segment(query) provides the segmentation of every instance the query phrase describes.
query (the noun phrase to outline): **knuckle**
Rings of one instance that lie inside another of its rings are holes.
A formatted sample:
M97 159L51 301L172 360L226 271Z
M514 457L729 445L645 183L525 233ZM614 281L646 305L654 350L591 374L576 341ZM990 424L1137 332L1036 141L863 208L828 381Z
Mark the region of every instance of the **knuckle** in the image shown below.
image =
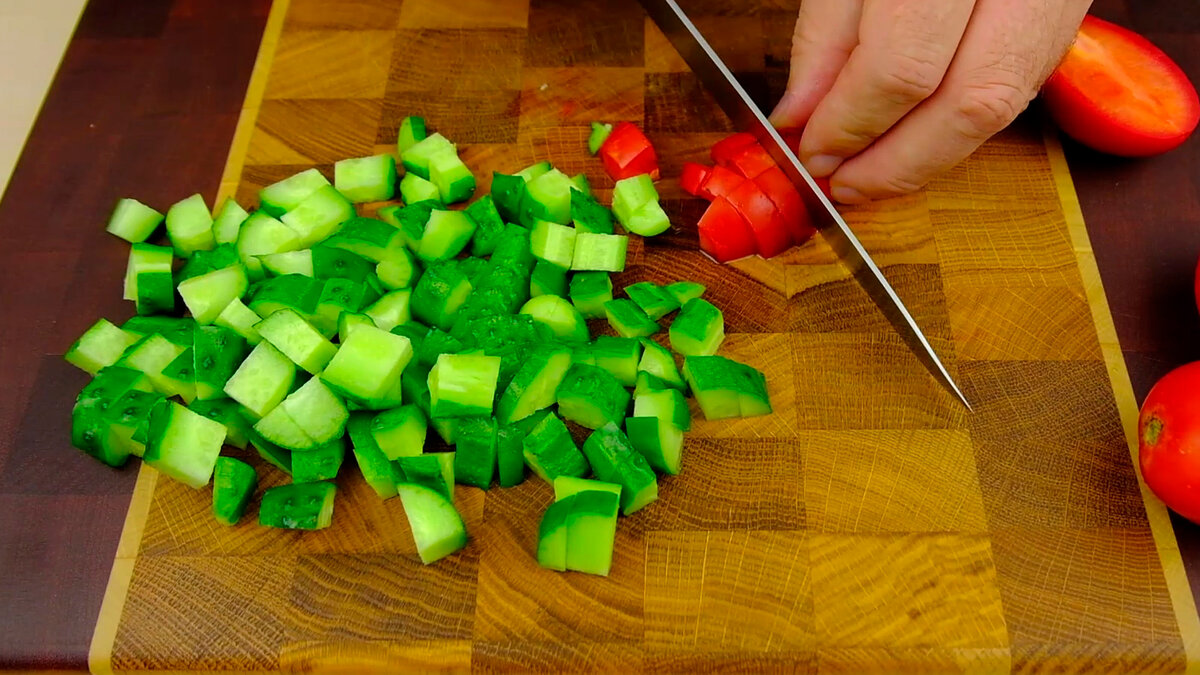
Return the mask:
M880 70L873 87L886 99L905 104L915 104L933 95L940 85L943 73L941 66L933 60L910 55L896 55L886 69Z
M968 85L957 101L956 117L962 122L964 134L971 138L986 138L1004 129L1025 109L1032 97L1026 88L1009 80L997 78L977 84Z

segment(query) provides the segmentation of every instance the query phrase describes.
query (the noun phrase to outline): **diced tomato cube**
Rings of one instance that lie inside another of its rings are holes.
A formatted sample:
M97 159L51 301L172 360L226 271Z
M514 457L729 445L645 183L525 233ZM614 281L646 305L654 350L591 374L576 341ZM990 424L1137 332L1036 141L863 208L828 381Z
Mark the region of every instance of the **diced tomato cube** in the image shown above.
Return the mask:
M724 197L717 197L708 207L698 223L701 249L722 263L756 254L755 240L752 230L734 206Z
M728 164L730 168L746 178L752 179L769 169L777 166L774 160L760 144L756 143L744 147L730 159Z
M710 155L714 163L718 165L724 165L743 148L749 145L757 143L756 137L746 132L737 132L719 141L710 148Z
M711 172L711 168L701 164L693 162L685 162L681 170L680 185L685 192L694 196L701 196L700 189L703 184Z
M657 155L650 141L636 125L626 121L617 123L608 137L601 146L599 153L607 173L614 181L642 174L649 174L653 180L658 180L660 176Z
M772 200L795 244L802 244L816 232L812 225L810 216L799 192L780 167L776 166L764 172L754 179L763 192Z
M699 194L710 201L721 196L727 196L744 182L745 178L725 167L719 165L713 167L709 175L699 188Z
M788 249L793 243L788 229L773 202L753 180L747 180L727 197L731 204L738 210L752 230L756 241L759 254L765 258L771 258Z

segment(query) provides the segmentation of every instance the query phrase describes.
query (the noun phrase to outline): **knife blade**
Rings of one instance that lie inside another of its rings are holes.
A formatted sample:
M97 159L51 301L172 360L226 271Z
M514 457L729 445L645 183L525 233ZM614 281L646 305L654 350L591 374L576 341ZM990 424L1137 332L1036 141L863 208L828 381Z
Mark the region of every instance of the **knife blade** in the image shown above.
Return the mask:
M719 105L737 127L755 136L800 192L818 230L930 374L970 410L970 403L955 382L911 314L856 236L799 160L675 0L640 0L643 7Z

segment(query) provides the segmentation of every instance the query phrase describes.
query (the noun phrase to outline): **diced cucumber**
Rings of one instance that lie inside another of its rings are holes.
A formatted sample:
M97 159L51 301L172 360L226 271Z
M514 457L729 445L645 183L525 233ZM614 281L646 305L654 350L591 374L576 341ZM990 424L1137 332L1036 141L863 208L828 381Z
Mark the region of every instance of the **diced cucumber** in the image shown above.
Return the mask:
M463 212L476 224L472 240L471 256L485 256L490 255L494 252L497 242L504 232L504 224L492 195L488 194L482 197L469 205Z
M448 260L455 257L466 247L475 231L475 222L462 211L442 210L433 210L430 215L416 252L418 258L427 263Z
M429 266L421 276L413 290L412 307L413 315L423 323L445 331L451 328L459 310L472 292L472 287L468 279L458 266L450 263L443 263Z
M587 142L589 154L596 155L612 131L612 124L596 122L591 122L591 131Z
M289 274L270 278L256 284L248 305L253 311L265 319L277 312L287 309L305 317L310 317L315 314L324 285L321 281L300 274Z
M531 250L535 257L555 265L564 270L570 269L573 261L577 235L575 230L571 227L543 220L535 220L531 233Z
M262 459L290 476L292 472L292 453L264 439L251 428L248 436L249 444Z
M387 293L363 310L364 314L370 317L381 330L389 331L400 324L408 323L411 319L411 289L401 288Z
M151 380L143 373L133 367L121 365L109 366L99 371L93 379L85 385L76 398L75 408L95 408L102 412L115 401L129 391L134 390L153 392L154 390Z
M506 267L513 271L526 276L531 272L535 261L532 251L530 233L526 229L516 225L508 224L502 237L492 257L492 262L497 265Z
M111 457L143 456L145 447L144 439L138 441L134 438L140 431L148 437L149 418L155 407L163 404L165 399L161 394L134 389L126 392L107 407L101 416L102 426L106 428L99 441L104 456Z
M393 248L388 251L384 260L380 261L375 268L375 272L383 286L389 290L393 290L410 287L420 273L412 255L407 248Z
M135 278L137 293L135 301L136 312L140 315L149 315L173 312L175 307L175 295L174 280L170 272L153 271L138 273Z
M613 299L613 286L609 274L602 272L579 272L572 276L569 286L569 295L572 303L582 316L588 319L602 318L606 317L605 304Z
M280 221L298 233L301 247L308 247L326 239L338 231L339 226L356 215L353 204L331 185L324 185L317 189L294 208L280 217Z
M232 526L237 524L244 514L257 486L257 477L254 468L244 462L231 457L217 457L213 474L213 491L212 512L216 520L223 525Z
M534 321L545 326L558 338L567 342L586 342L589 338L588 327L582 315L571 303L556 295L543 295L529 300L520 308L520 314L530 315Z
M256 345L262 340L255 327L261 320L260 316L248 307L239 299L235 298L222 311L214 322L214 325L224 327L234 331L245 339L251 345Z
M419 455L423 453L427 432L427 423L424 413L413 403L379 413L371 422L371 432L377 445L388 459L394 461L402 457Z
M308 483L335 479L344 460L345 452L345 443L343 437L339 437L306 452L295 453L292 459L293 483Z
M331 338L338 333L338 321L341 315L346 312L355 313L361 310L369 291L363 284L349 279L333 278L324 281L321 293L315 311L311 317L311 323L325 338Z
M432 182L413 172L405 174L399 185L399 192L403 201L410 204L433 200L441 201L441 194L437 186Z
M496 438L497 470L497 478L501 487L513 487L521 483L525 480L524 440L526 433L519 425L498 426Z
M543 295L555 295L561 297L565 297L567 287L566 270L544 260L539 260L535 265L531 278L530 287L530 297L537 297Z
M145 272L172 272L174 257L173 248L138 242L131 245L125 278L123 299L137 301L137 274Z
M625 418L631 395L612 374L602 368L581 364L573 364L565 375L556 392L558 411L561 416L589 429L597 429L611 422L619 422Z
M606 492L619 496L622 488L619 484L606 482L598 480L569 476L560 476L553 481L553 485L556 501L560 501L581 492L592 491L599 491Z
M544 513L540 522L536 555L538 563L541 567L557 571L566 571L568 520L575 503L575 497L569 497L559 501L555 501L549 505Z
M217 270L232 266L240 263L240 258L235 244L218 244L214 249L197 251L186 261L183 267L178 273L176 279L177 284L183 281Z
M409 250L415 253L419 246L431 213L438 210L445 210L444 206L435 198L414 202L409 202L406 206L395 208L390 206L379 210L377 214L380 218L397 229L399 233L399 239Z
M613 216L610 210L590 196L579 191L571 191L571 218L578 233L613 234Z
M439 133L435 133L427 136L401 152L402 163L409 175L414 175L428 181L430 177L430 159L444 149L457 150L455 145ZM411 200L406 197L404 201L408 203L421 200Z
M656 203L660 200L658 193L649 174L639 174L639 175L619 180L615 183L612 199L612 210L618 221L627 227L634 214L646 204L651 203Z
M396 228L381 220L364 217L353 217L342 224L338 232L324 241L323 245L344 250L377 263L385 259L389 253L389 249L403 245L403 240ZM316 263L314 259L314 274L316 270Z
M348 412L344 404L332 390L318 377L314 377L288 396L280 405L296 422L303 432L317 444L322 445L341 436L344 432L348 417Z
M121 325L122 329L141 338L151 334L158 334L174 344L182 346L192 346L195 322L187 318L163 316L134 316Z
M454 458L456 453L451 452L399 457L394 463L397 476L397 484L412 484L424 486L436 491L452 502L454 497Z
M656 417L669 422L682 431L688 431L691 427L691 418L687 403L682 392L676 389L645 391L636 395L634 399L634 417Z
M451 148L444 148L429 156L429 180L437 187L442 203L451 204L469 200L474 194L476 187L476 180L468 167L459 157L456 150Z
M377 327L372 319L368 316L361 313L347 312L342 312L338 320L338 333L339 343L343 346L353 331L361 326ZM328 365L323 374L328 372L329 368Z
M315 167L300 172L263 188L259 193L260 210L266 214L276 218L295 208L319 188L329 185L328 181Z
M617 272L625 270L628 239L626 235L599 234L580 232L577 236L571 266L572 270Z
M410 525L419 557L424 564L431 564L464 548L469 540L464 522L451 501L437 491L421 485L402 483L396 487L402 501L405 513Z
M669 218L659 202L653 201L645 204L634 212L627 221L621 222L629 231L644 237L651 237L660 234L670 228Z
M625 292L634 303L638 305L649 318L655 321L680 308L680 304L670 293L663 288L651 282L643 281L626 287Z
M160 377L162 392L167 396L179 396L187 403L191 403L196 397L194 349L188 346L180 355L164 368Z
M593 194L590 182L586 174L583 172L571 177L573 194L575 192L579 192L590 197Z
M488 490L493 480L497 463L496 440L496 421L490 417L469 417L460 419L456 423L456 448L454 464L454 473L456 482Z
M101 318L74 341L64 355L66 361L93 376L103 368L112 365L118 361L127 348L134 344L139 338L133 334L126 332L106 319Z
M435 327L427 335L416 355L418 361L428 367L432 367L442 353L456 353L464 350L464 345L455 337Z
M266 317L255 327L263 339L271 344L298 366L312 374L317 374L321 372L337 352L337 348L310 323L292 309L283 309Z
M696 298L685 303L669 328L669 338L672 349L685 356L714 355L725 338L723 316L722 312L712 304L701 298Z
M350 438L355 459L365 480L381 499L385 500L396 496L396 478L392 463L383 453L376 443L371 431L372 413L357 412L352 414L347 424L347 431Z
M164 219L164 215L156 210L133 198L122 198L117 202L106 226L106 231L131 243L143 242L150 236Z
M641 356L642 347L638 339L606 336L599 336L591 346L591 355L594 361L594 365L607 371L611 374L625 387L633 387L636 382L638 362Z
M520 207L526 196L527 189L526 182L521 176L504 174L497 172L493 172L491 191L491 195L502 218L507 222L518 222L520 217Z
M226 430L223 424L197 414L177 403L168 400L166 405L155 408L151 415L146 446L143 458L146 463L165 475L196 489L202 488L209 483L219 454L226 437Z
M336 491L336 485L328 480L304 483L295 483L277 486L265 490L262 496L259 511L259 524L267 527L287 529L314 530L324 529L332 524Z
M523 441L523 454L526 463L532 471L551 485L558 476L582 477L588 473L588 464L584 456L576 445L568 429L559 417L553 413L549 413L530 429Z
M618 495L604 490L587 490L572 496L574 502L567 519L566 570L608 576L611 570L620 499Z
M397 176L395 158L389 154L381 154L372 156L340 160L334 164L334 186L345 198L355 203L365 203L391 200L395 195Z
M294 274L310 277L314 277L312 252L310 248L300 250L259 256L260 263L268 276L278 276Z
M568 348L552 345L546 345L534 350L517 372L497 403L496 414L499 422L506 425L522 420L554 404L558 387L571 365L571 352Z
M591 434L584 444L583 451L596 477L603 481L621 485L620 502L624 515L630 515L658 498L657 477L644 457L634 449L629 440L616 424L608 423Z
M373 399L381 398L391 389L413 357L412 345L407 338L372 326L362 325L349 334L321 374L321 379L336 391L361 404Z
M636 385L634 391L635 396L641 393L651 391L656 391L673 388L671 384L659 377L643 371L639 371Z
M226 444L243 449L247 447L252 429L252 425L243 413L239 404L231 399L227 398L197 400L187 406L194 412L224 424L227 431Z
M232 330L217 326L197 326L194 336L193 353L196 397L200 399L211 399L225 397L224 386L245 358L247 350L246 340Z
M207 325L213 323L225 308L235 299L241 299L248 289L249 283L245 269L240 263L188 279L179 284L178 291L188 309L197 323L201 325Z
M695 298L701 297L707 289L704 285L696 282L686 281L679 281L667 285L665 288L676 300L680 306Z
M244 407L257 418L263 417L283 401L291 389L296 377L296 366L268 341L261 341L251 352L229 379L224 388L225 393Z
M470 256L468 257L457 259L455 263L471 282L473 287L475 287L480 284L490 275L491 269L490 261L479 257Z
M431 418L486 416L491 414L499 372L501 358L479 354L441 354L429 374L428 382L431 399Z
M605 303L604 308L607 319L611 327L620 335L624 337L647 337L657 332L660 328L659 324L648 316L634 303L630 300L624 299L616 299Z
M236 244L242 223L250 216L247 211L237 203L233 197L227 197L218 209L214 218L212 227L214 240L217 245L228 244Z
M550 162L543 160L530 165L519 171L515 175L521 178L526 184L548 172L553 168Z
M286 225L262 211L257 211L249 216L243 223L238 235L237 250L252 279L259 278L263 272L259 257L272 254L295 250L302 248L300 235Z
M640 338L643 349L642 357L638 364L637 370L641 373L646 373L653 376L665 385L681 390L685 389L685 384L676 364L674 356L669 350L648 338Z
M306 434L299 424L281 404L273 409L253 425L253 430L263 438L272 443L293 452L304 452L314 450L317 446L316 441ZM292 470L295 471L295 456L293 456Z
M521 224L532 223L538 220L544 220L563 225L571 222L571 196L573 184L568 176L555 167L528 181L525 199L521 206Z
M375 270L374 262L347 250L323 244L318 244L311 249L311 266L312 276L317 279L326 280L333 278L342 278L364 283ZM381 254L389 257L393 251L389 248L385 248Z
M177 255L185 258L199 250L211 250L216 244L212 229L213 221L208 207L202 195L196 193L170 206L168 210L165 219L168 236Z
M418 142L426 138L426 127L423 117L417 116L407 116L400 122L397 139L397 151L401 155Z
M152 334L144 337L126 350L115 365L136 369L146 375L156 390L165 395L173 395L173 388L163 375L164 370L188 348L175 344L159 334Z
M749 417L770 414L772 409L764 375L757 369L722 356L687 356L684 361L683 374L706 419L723 419L733 417Z

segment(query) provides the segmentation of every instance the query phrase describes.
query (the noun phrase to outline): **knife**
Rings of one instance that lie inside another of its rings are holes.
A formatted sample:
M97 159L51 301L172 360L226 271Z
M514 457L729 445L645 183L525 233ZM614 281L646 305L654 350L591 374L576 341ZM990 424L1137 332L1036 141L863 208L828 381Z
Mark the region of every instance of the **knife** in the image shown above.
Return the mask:
M931 375L970 410L970 404L946 369L910 313L855 235L801 163L675 0L640 0L643 7L716 101L737 127L755 136L800 192L818 230Z

